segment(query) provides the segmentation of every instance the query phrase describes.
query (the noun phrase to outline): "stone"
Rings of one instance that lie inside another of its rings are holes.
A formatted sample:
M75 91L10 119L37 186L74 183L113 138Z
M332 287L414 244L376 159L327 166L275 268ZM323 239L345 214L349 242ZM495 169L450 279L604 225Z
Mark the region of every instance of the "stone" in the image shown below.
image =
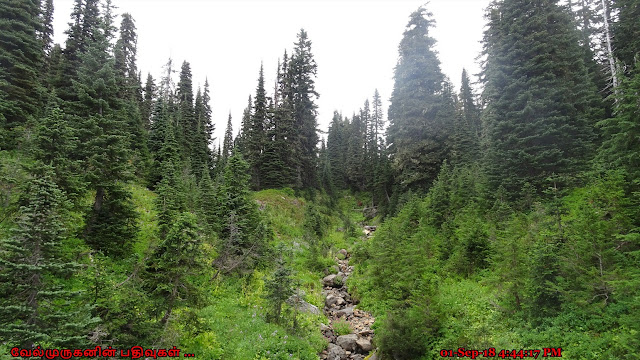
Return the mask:
M367 353L374 349L371 343L368 339L362 338L361 338L356 341L357 346L363 351Z
M320 325L320 330L323 332L330 331L331 329L330 327L322 323Z
M295 294L289 297L286 302L290 305L295 306L296 309L301 312L306 313L316 314L320 314L320 310L316 306L309 303L304 300L303 297L306 294L302 290L297 294Z
M324 286L328 286L332 287L334 286L334 282L337 276L336 274L332 274L325 277L324 277L322 281Z
M327 350L327 360L345 360L347 357L345 350L341 347L335 344L331 343L329 343Z
M345 256L346 257L348 257L348 253L346 249L341 249L337 252Z
M375 354L374 352L374 354L370 356L368 360L377 360L379 359L376 352Z
M354 306L350 306L343 309L337 311L336 314L337 317L343 317L347 318L353 315Z
M325 300L325 305L329 308L331 308L332 305L337 304L340 299L343 299L333 294L328 294Z
M342 335L337 337L336 344L338 345L345 350L350 351L355 351L357 347L357 345L356 341L358 340L358 336L355 334L350 334L346 335Z

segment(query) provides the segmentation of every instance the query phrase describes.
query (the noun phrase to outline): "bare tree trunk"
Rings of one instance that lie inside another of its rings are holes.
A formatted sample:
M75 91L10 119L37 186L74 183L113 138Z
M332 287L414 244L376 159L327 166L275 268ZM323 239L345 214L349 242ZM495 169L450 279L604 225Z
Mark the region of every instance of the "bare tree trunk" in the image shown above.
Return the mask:
M602 13L604 24L605 36L607 48L607 57L609 64L613 89L614 93L618 94L617 93L618 84L616 66L615 60L612 49L611 37L609 25L608 13L607 0L601 0L603 9L602 8Z

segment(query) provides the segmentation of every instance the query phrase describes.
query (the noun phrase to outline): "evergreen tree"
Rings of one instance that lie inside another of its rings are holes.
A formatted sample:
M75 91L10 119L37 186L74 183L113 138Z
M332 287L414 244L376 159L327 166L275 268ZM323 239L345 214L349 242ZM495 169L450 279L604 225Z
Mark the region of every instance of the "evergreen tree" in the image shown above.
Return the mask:
M327 153L328 161L331 167L333 176L333 184L340 189L346 188L346 172L348 141L347 125L340 114L335 110L329 128L327 139Z
M68 234L65 225L65 211L68 205L63 192L55 185L53 170L50 166L37 164L31 181L25 193L25 198L13 235L0 241L0 321L4 324L0 329L0 336L11 344L27 349L44 342L57 346L71 347L83 347L89 345L88 333L97 320L91 317L90 308L80 303L79 292L60 285L56 279L72 276L79 268L78 264L67 261L61 251L63 241Z
M265 127L267 120L267 102L266 93L264 85L264 75L263 66L261 65L256 92L256 96L253 105L253 110L249 116L249 126L247 126L247 133L243 136L245 141L243 154L250 167L251 181L253 190L261 190L261 185L263 156L266 140L265 131Z
M426 189L437 176L440 165L447 156L444 141L447 137L444 122L453 120L443 118L439 113L442 103L441 91L444 77L440 69L440 63L434 50L435 40L429 34L429 30L434 24L431 13L421 6L417 11L412 13L399 48L399 59L395 69L395 82L389 109L389 127L387 131L387 138L390 145L393 159L393 165L397 174L397 180L402 189Z
M635 189L640 179L640 109L638 105L638 95L640 91L640 62L635 66L639 69L633 72L631 77L622 76L616 96L616 105L614 117L600 121L598 125L603 129L603 141L598 153L598 163L605 169L625 169Z
M229 114L223 142L222 153L222 159L225 164L227 160L232 155L234 146L233 141L233 136L232 119L231 114Z
M234 147L239 151L243 153L246 151L247 139L251 132L251 128L252 110L253 104L251 94L248 99L248 103L243 112L240 128L238 134L234 140Z
M197 126L194 113L194 100L191 69L190 64L185 60L182 65L177 89L178 101L178 118L177 139L183 150L183 157L186 159L193 157L193 141L197 130Z
M319 95L315 90L315 78L317 70L317 66L311 52L311 43L305 30L301 29L298 35L298 40L295 44L289 67L291 85L293 118L297 135L293 143L295 150L295 160L293 165L296 170L296 182L299 187L308 188L316 185L317 147L319 140L317 132L317 106L314 101Z
M238 152L229 158L224 171L223 181L217 189L216 194L216 221L212 226L221 241L218 258L214 261L218 270L227 273L252 269L261 261L268 251L268 242L271 236L270 231L261 219L255 202L252 198L249 189L250 176L247 163Z
M156 93L157 89L153 78L149 72L145 85L144 90L144 97L142 102L140 111L143 125L145 130L149 131L151 126L150 126L154 100L157 94Z
M39 31L40 38L45 55L49 56L52 48L54 31L53 26L53 19L54 9L53 0L45 0L41 2L41 6L40 17L41 27Z
M71 16L73 21L69 24L69 28L65 33L67 36L64 49L64 59L62 63L61 69L57 75L52 81L60 98L68 102L67 105L73 108L73 102L78 101L78 95L73 82L78 80L78 73L80 66L84 61L81 57L88 49L91 44L106 36L106 34L100 34L101 23L100 14L98 7L99 0L75 0L73 10Z
M360 191L364 191L364 167L365 154L363 130L364 126L361 115L354 114L351 122L348 127L347 154L346 174L350 188Z
M85 160L86 179L91 189L96 191L92 209L88 215L84 232L85 240L95 248L114 255L125 253L136 230L136 216L129 193L120 183L130 178L128 139L125 131L127 118L126 114L128 110L117 96L118 90L114 68L114 59L109 55L110 45L108 22L102 21L99 28L92 34L95 40L81 56L82 62L78 72L78 80L73 82L79 101L78 114L82 119L82 137L83 145L80 151Z
M464 122L469 128L474 138L478 143L481 138L482 132L482 126L480 120L480 111L476 103L475 98L466 69L463 69L462 73L460 93L459 98Z
M491 182L496 189L501 183L513 198L527 181L537 189L544 189L545 179L555 174L563 176L575 176L582 170L591 153L592 127L599 116L600 103L594 86L586 71L578 41L578 34L567 11L558 6L556 1L533 2L524 4L518 1L507 0L494 4L490 9L489 28L485 34L484 47L487 60L484 70L485 88L483 96L488 104L485 113L489 147L487 159ZM557 25L548 27L549 22Z
M66 193L68 198L73 201L78 199L85 192L85 186L81 174L81 161L77 160L74 155L77 149L78 143L78 138L74 129L58 104L59 101L54 94L50 94L50 98L45 116L40 121L37 127L34 142L35 147L34 152L34 157L47 165L52 166L55 174L54 181L59 188Z
M3 1L0 5L0 73L0 112L1 116L0 131L0 147L10 149L16 146L16 140L20 137L18 133L12 133L13 129L20 126L25 126L27 120L32 116L37 116L42 102L39 72L43 64L43 47L42 40L38 38L38 32L41 27L40 14L40 1L32 0L25 1L17 0Z
M293 282L291 270L287 266L281 255L278 260L276 269L273 274L272 278L265 281L265 299L271 304L271 310L269 318L273 320L276 324L281 324L283 319L282 312L282 308L286 301L293 293Z
M263 183L265 188L275 188L295 185L296 169L294 165L296 148L294 144L297 138L292 106L293 96L291 85L291 75L289 71L290 60L285 50L282 64L278 63L277 76L273 100L269 108L265 129L267 137L264 153L264 160Z
M451 164L455 166L459 165L470 164L478 155L477 138L475 134L474 124L468 124L466 117L463 102L458 100L453 92L453 87L451 83L447 81L443 87L443 96L445 96L445 107L449 108L449 116L453 118L453 129L451 130L450 147L451 145L449 159Z
M123 13L120 28L120 36L116 43L114 51L115 57L115 66L118 76L118 84L121 98L130 99L137 102L142 102L142 96L141 85L139 81L136 62L137 50L137 37L136 28L134 20L130 14Z
M375 134L376 143L380 144L385 124L384 116L382 106L381 98L379 93L377 89L375 89L372 104L372 119L371 123L373 128L371 133Z
M640 17L640 0L617 0L613 2L613 7L617 10L618 16L618 21L613 24L613 38L615 53L616 57L625 65L628 71L637 71L640 67L636 65L640 62L640 25L638 21Z
M157 299L157 311L163 313L160 323L165 324L169 319L174 309L183 306L192 306L197 305L201 296L201 291L195 280L197 276L203 273L205 268L205 263L203 259L204 252L202 246L203 242L195 215L187 212L183 212L177 215L168 233L161 244L154 252L151 259L147 261L146 270L150 278L145 284Z

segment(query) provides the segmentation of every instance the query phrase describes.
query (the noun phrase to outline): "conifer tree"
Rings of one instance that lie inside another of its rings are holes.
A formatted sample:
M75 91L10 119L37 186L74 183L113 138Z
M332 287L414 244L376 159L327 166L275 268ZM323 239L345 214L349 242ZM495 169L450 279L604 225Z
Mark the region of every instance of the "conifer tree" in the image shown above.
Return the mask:
M317 106L314 101L319 95L315 90L315 79L317 68L311 49L311 43L305 30L300 29L288 70L290 74L292 101L293 118L297 135L293 143L296 150L294 154L296 158L293 165L296 170L296 182L299 187L308 188L316 185L317 147L319 140L317 132Z
M38 111L43 99L41 89L39 73L43 64L43 47L42 40L38 38L38 32L41 27L40 14L40 1L32 0L25 1L11 0L0 3L0 32L1 36L0 45L0 93L4 96L0 97L0 112L2 116L0 126L0 148L14 148L19 135L12 133L13 129L19 126L24 126L30 116L38 115Z
M45 0L41 2L41 6L40 17L41 27L38 32L42 45L43 50L45 55L49 56L51 52L53 41L53 36L54 32L53 25L53 19L54 9L53 0Z
M176 138L181 146L185 160L193 156L193 148L192 144L197 130L197 126L194 111L194 100L191 69L190 64L185 60L182 65L177 89L178 101L178 125Z
M268 253L268 242L271 236L270 231L262 221L255 202L251 197L249 189L250 175L248 171L248 165L240 153L235 153L228 159L224 172L223 182L218 186L216 193L216 221L212 226L221 241L219 249L219 256L214 263L220 271L226 273L253 269L257 264Z
M267 102L266 93L264 85L264 75L263 66L261 65L256 92L256 96L253 105L253 110L250 114L248 127L244 139L245 143L243 153L250 167L252 188L255 190L261 189L262 171L264 147L267 140L265 134L265 127L267 119Z
M376 143L380 144L381 139L385 125L384 117L381 98L377 88L375 90L372 102L372 120L371 122L373 129L372 133L375 134Z
M364 163L365 158L364 147L363 125L361 115L354 114L351 122L349 126L347 145L347 157L346 174L351 189L362 191L364 190L364 167L366 166Z
M76 159L75 154L78 147L78 138L75 130L71 125L59 105L59 100L53 92L50 97L45 116L41 118L37 127L34 142L35 147L34 152L34 157L49 166L53 166L54 176L54 181L59 188L66 193L68 198L73 201L83 194L85 190L85 184L81 175L81 161Z
M160 323L165 324L169 319L174 309L181 306L196 305L201 296L201 291L195 281L195 277L203 273L205 264L203 257L202 239L195 215L188 212L182 212L176 216L167 235L148 261L146 265L146 271L150 278L145 284L157 299L157 311L163 313Z
M226 161L232 154L234 146L233 141L233 137L232 118L230 112L228 119L223 142L222 153L222 159L226 164Z
M273 100L269 108L267 120L265 128L268 141L265 143L264 158L263 184L265 188L275 188L295 185L296 169L294 165L296 146L294 145L297 138L292 106L293 98L291 87L291 75L289 69L290 61L285 50L282 63L278 62L277 75Z
M617 0L613 2L613 7L618 11L618 21L613 24L613 33L614 51L616 56L626 67L628 71L638 71L640 67L636 65L640 62L640 25L637 20L640 16L640 0Z
M614 116L608 119L603 120L598 123L603 133L603 141L598 153L597 160L602 168L611 170L616 169L624 169L627 173L632 184L635 189L640 178L640 109L638 105L638 95L640 91L640 61L636 66L636 70L632 72L630 77L621 76L617 94L615 95L616 101Z
M28 349L43 342L66 347L83 347L89 345L88 333L97 320L91 317L91 308L80 303L79 292L60 285L56 278L72 276L80 266L68 261L61 252L62 242L68 234L65 225L65 215L68 205L63 192L55 185L52 166L36 164L32 178L25 194L25 201L21 207L16 229L11 236L0 241L0 321L4 324L0 329L0 336L11 344Z
M395 82L389 109L389 126L387 136L393 158L393 165L397 175L397 179L402 189L426 189L437 176L441 163L446 157L443 140L446 136L443 122L453 119L444 119L439 113L442 103L441 91L444 77L440 69L440 63L434 50L435 40L429 34L429 30L434 24L431 13L421 6L411 16L399 47L399 59L395 69Z
M144 97L142 102L140 111L143 125L146 131L150 130L151 117L153 108L153 103L156 97L156 93L157 89L153 78L149 72L145 85L144 90Z
M126 108L117 96L118 91L113 57L109 53L110 49L109 26L108 22L100 21L99 28L91 33L95 39L81 56L82 62L78 72L78 80L73 82L79 101L78 114L83 120L81 124L83 146L80 151L85 159L86 179L91 189L96 191L92 208L87 218L84 234L86 241L94 247L107 253L117 255L126 252L136 231L136 216L130 195L121 182L130 179L128 139L124 130L126 126Z
M139 82L138 73L136 62L137 50L137 37L136 28L134 20L130 14L123 13L120 28L120 36L116 43L114 51L115 57L115 68L118 74L120 97L130 99L138 102L142 102L141 85Z
M239 151L244 153L246 149L247 138L251 131L250 129L251 127L252 111L253 105L252 96L250 95L248 99L247 105L244 110L242 116L240 128L237 135L234 140L234 147Z
M513 198L527 181L537 189L545 189L545 179L553 175L574 176L583 168L591 153L592 128L597 118L600 107L596 89L588 76L578 42L578 34L568 13L557 5L557 0L523 4L519 1L505 0L490 7L489 28L485 34L484 45L487 60L484 71L485 84L484 97L489 104L484 112L487 126L489 147L487 161L491 182L496 189L501 183ZM546 26L549 22L557 25L553 27Z
M329 128L327 139L327 153L328 161L331 167L333 176L333 184L340 189L346 189L346 172L348 141L347 125L340 114L335 110Z

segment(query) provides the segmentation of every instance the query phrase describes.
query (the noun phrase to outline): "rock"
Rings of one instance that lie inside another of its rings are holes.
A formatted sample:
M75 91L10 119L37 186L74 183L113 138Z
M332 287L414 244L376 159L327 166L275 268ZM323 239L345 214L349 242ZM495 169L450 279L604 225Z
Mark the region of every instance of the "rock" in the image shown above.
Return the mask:
M328 326L322 323L320 325L320 329L322 332L329 331L332 329Z
M356 341L357 346L363 351L367 353L374 349L371 343L368 339L361 338Z
M333 305L338 303L339 300L343 298L337 296L333 294L328 294L325 300L325 305L329 308Z
M357 343L355 342L359 339L358 338L356 334L350 334L346 335L342 335L337 337L336 344L338 345L345 350L350 351L355 351L357 347Z
M356 355L352 355L351 360L363 360L364 358L364 356L360 354L354 354Z
M331 343L329 343L327 350L327 360L345 360L347 357L346 353L343 348L335 344Z
M378 358L377 353L374 353L374 354L370 356L368 360L378 360Z
M341 249L337 252L345 256L346 257L348 257L348 253L346 249Z
M308 313L316 315L318 315L321 313L318 307L305 301L302 301L296 305L297 310L304 313Z
M341 317L343 316L346 318L353 315L354 306L351 306L337 311L336 314L337 317Z
M333 287L334 286L334 282L337 276L336 274L332 274L325 277L324 277L322 281L324 286L329 286Z
M287 304L291 305L296 307L298 311L305 313L320 314L320 310L316 306L311 304L307 302L302 298L305 294L303 290L298 293L291 296L286 300Z

